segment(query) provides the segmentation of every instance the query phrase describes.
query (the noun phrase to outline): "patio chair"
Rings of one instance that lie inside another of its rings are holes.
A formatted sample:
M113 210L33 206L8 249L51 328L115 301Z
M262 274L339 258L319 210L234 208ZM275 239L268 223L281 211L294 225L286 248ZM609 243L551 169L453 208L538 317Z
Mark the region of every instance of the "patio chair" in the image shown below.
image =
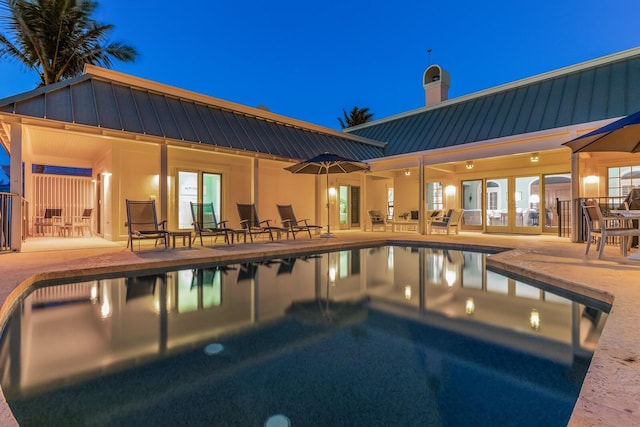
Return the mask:
M132 277L128 277L126 281L126 302L136 298L152 297L155 294L157 281L166 279L165 274L153 274L151 275L138 276Z
M128 244L133 252L134 251L133 242L135 238L138 242L140 251L140 241L144 239L151 239L155 240L155 246L157 246L158 240L163 240L166 250L168 247L168 237L169 232L166 229L166 219L158 222L156 213L155 200L141 201L135 201L126 199L128 238Z
M226 227L226 221L218 222L213 205L213 203L197 203L191 202L191 211L195 233L193 237L194 242L197 237L200 237L201 246L203 246L203 236L209 236L213 238L215 242L219 236L224 236L225 243L230 243L229 235L229 231Z
M237 203L237 208L242 228L250 237L251 242L253 242L253 235L268 234L271 241L274 241L273 232L276 232L278 239L283 231L288 234L288 230L278 227L273 226L270 224L271 220L260 221L254 204L245 204Z
M277 205L278 210L283 228L287 229L292 234L294 239L297 232L305 231L308 232L309 238L312 239L311 229L317 230L321 230L323 226L316 225L312 225L308 224L308 219L304 219L298 220L295 215L293 210L292 205Z
M72 226L74 231L78 230L78 235L85 236L85 229L91 237L92 233L92 214L93 208L85 208L81 216L74 217L73 219Z
M54 223L62 218L62 208L46 208L42 216L36 216L34 223L35 233L45 235L45 229L47 228L51 229L51 234L54 235Z
M382 227L384 232L385 231L387 230L387 224L385 219L383 215L380 210L369 210L368 213L371 224L371 231L374 231L374 227Z
M276 276L278 276L286 274L291 275L293 271L297 258L286 258L281 260L279 264L278 269L276 273Z
M429 228L429 235L433 231L446 231L447 235L449 235L451 230L454 230L458 235L464 212L464 209L449 209L445 215L442 219L431 220L428 224Z
M582 200L581 203L587 225L587 245L585 254L588 254L592 241L596 240L597 248L599 249L598 258L602 259L605 243L611 237L621 237L620 243L623 256L627 257L628 245L628 238L635 236L640 236L640 228L629 227L625 219L617 216L613 217L604 215L599 205L594 201L586 203Z

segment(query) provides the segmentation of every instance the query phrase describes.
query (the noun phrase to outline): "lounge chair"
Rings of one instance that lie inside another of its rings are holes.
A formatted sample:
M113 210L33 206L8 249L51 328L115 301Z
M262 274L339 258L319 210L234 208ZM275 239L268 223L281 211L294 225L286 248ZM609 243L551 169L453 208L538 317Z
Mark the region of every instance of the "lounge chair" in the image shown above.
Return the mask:
M153 296L155 294L156 286L158 280L164 281L166 277L165 274L153 274L151 275L138 276L132 277L128 277L126 281L126 301L129 301L133 299Z
M627 239L634 236L640 236L640 229L633 227L629 227L627 221L622 217L612 217L604 216L598 204L594 201L586 203L581 201L582 207L587 225L587 244L585 254L588 254L592 241L596 241L597 248L599 249L598 258L601 259L603 255L605 243L609 237L619 236L622 239L620 243L623 256L627 256L628 246Z
M285 274L291 275L293 271L297 258L285 258L287 259L282 259L280 263L279 264L276 276L279 276Z
M386 221L383 215L380 210L369 210L368 213L371 224L371 231L374 231L374 227L382 227L384 232L385 231L387 230L387 226Z
M155 246L159 240L163 240L166 250L168 247L168 232L166 229L166 220L158 222L156 213L155 200L143 201L135 201L126 199L127 223L129 238L128 245L130 245L131 251L134 251L133 242L134 239L138 240L140 249L140 240L147 239L152 239L156 241Z
M248 262L246 263L240 264L238 271L238 275L236 281L237 285L241 282L247 281L251 281L255 280L256 272L257 274L259 264L252 262Z
M245 204L237 203L237 208L242 228L250 237L251 242L253 242L253 235L268 234L271 241L275 240L272 233L276 232L277 236L280 237L281 233L285 231L288 235L288 230L270 225L271 220L260 221L257 215L255 204Z
M316 225L312 225L308 224L308 220L306 219L297 220L291 205L277 205L278 210L283 228L287 229L293 236L294 240L296 233L303 231L308 232L309 238L312 239L311 229L317 230L321 230L323 226Z
M448 236L453 229L457 235L459 233L459 229L461 224L464 211L463 209L449 209L443 218L436 218L428 222L429 234L433 231L445 231Z
M219 236L224 236L224 241L230 244L229 233L230 230L226 228L226 221L218 222L213 205L213 203L197 203L191 202L191 211L195 233L193 237L194 242L197 237L200 237L201 246L204 246L202 236L210 236L216 241Z

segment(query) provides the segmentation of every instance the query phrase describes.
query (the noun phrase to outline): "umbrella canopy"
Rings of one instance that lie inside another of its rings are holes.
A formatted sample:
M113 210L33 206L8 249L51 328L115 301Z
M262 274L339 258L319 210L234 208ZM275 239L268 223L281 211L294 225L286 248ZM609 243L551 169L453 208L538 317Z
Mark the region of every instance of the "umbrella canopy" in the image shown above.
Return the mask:
M349 173L353 172L369 170L369 165L359 161L346 158L334 154L324 153L286 168L285 169L293 173L318 174Z
M579 152L624 152L633 153L640 152L640 111L639 111L611 123L563 144L571 148L574 153Z
M285 168L287 170L293 173L310 174L321 175L326 173L327 187L327 233L322 235L322 237L333 237L330 232L330 215L329 192L329 174L340 173L348 173L360 171L365 171L369 170L369 165L359 161L346 158L338 155L324 152L324 153L309 159Z
M295 301L284 311L289 315L302 324L314 326L344 326L363 322L368 316L368 299L364 298L358 301L336 301L328 299L319 298L317 299L302 301Z

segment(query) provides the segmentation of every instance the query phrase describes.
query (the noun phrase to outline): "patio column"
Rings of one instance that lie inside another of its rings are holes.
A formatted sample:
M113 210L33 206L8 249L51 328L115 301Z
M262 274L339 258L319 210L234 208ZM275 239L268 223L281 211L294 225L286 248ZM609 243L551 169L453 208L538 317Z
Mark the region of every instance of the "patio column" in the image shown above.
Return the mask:
M425 184L424 161L422 155L419 159L418 170L418 178L419 182L418 191L419 208L418 217L419 224L418 225L418 230L419 234L426 234L425 217L426 198L424 188L425 190Z
M21 251L23 217L22 206L23 183L22 164L22 125L18 123L12 123L10 126L10 185L9 190L12 195L11 208L11 250L17 252Z
M580 161L579 157L579 153L571 153L571 189L572 201L571 205L572 229L572 242L579 242L582 229L582 215L579 208L578 198L581 197L581 183L579 165Z
M259 158L251 158L251 180L250 199L251 203L255 204L257 209L259 203L258 199L259 191L258 187L259 185Z
M168 183L167 185L168 178L168 148L166 143L162 143L160 146L160 168L158 188L159 192L159 200L160 220L168 220Z

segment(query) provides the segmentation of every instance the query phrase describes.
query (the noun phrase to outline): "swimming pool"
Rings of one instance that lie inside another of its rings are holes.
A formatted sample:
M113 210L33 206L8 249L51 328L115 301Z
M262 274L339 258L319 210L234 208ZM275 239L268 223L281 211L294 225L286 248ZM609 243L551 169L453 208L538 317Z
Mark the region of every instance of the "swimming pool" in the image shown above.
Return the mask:
M2 388L20 425L107 425L259 425L288 418L292 425L566 425L606 317L607 308L485 269L487 254L425 247L385 246L227 265L196 266L181 271L147 272L137 277L94 278L71 284L51 284L26 294L4 329L0 351Z

